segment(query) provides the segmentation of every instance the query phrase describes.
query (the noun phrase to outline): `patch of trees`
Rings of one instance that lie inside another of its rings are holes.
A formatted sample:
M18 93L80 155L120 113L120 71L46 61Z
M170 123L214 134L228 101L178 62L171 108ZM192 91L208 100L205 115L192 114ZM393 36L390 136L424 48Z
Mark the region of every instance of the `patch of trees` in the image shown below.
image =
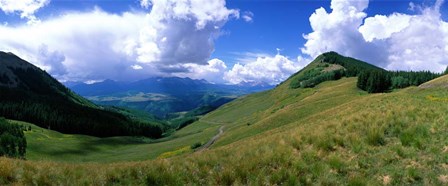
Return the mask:
M370 93L374 93L387 92L393 89L405 88L411 86L418 86L421 84L436 78L442 74L434 73L428 71L424 71L416 72L412 71L408 72L404 71L364 71L359 74L358 78L357 87Z
M323 82L331 80L337 80L343 77L353 77L357 76L362 72L367 70L371 70L384 71L383 69L362 61L353 58L347 57L342 56L335 52L329 52L321 55L312 63L319 63L317 66L311 69L305 69L307 68L301 70L292 77L296 79L293 79L290 85L291 88L311 88ZM326 72L323 70L330 65L340 65L345 69L342 69Z
M25 158L27 144L26 139L23 132L26 128L22 126L9 123L8 121L3 118L0 118L0 156L5 156L17 158Z
M380 70L378 71L384 70L378 67L362 61L353 58L342 56L335 52L328 52L323 54L319 57L322 58L317 60L321 60L323 62L333 64L337 64L343 66L346 70L345 74L343 74L347 77L354 77L358 76L361 72L368 70Z
M85 106L70 100L65 95L53 94L51 96L41 95L37 95L32 92L18 88L12 88L0 87L0 97L2 100L0 103L0 115L7 118L29 122L37 125L41 127L46 128L64 133L79 134L83 134L101 137L118 136L145 136L155 138L162 137L163 129L161 125L140 120L136 120L119 113L112 111Z
M312 69L314 70L306 71L304 75L294 81L290 86L293 88L311 88L323 82L333 80L337 80L345 76L345 70L342 69L328 72L320 72L319 69Z

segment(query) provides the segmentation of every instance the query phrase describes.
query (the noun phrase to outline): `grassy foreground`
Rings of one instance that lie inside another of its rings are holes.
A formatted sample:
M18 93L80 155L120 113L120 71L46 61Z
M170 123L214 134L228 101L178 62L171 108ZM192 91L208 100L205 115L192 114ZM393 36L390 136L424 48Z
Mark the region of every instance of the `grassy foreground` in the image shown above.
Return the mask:
M196 153L190 153L165 159L158 159L149 161L105 164L97 163L83 163L79 164L42 161L28 161L0 158L0 184L74 185L181 185L190 183L212 185L267 185L284 184L291 185L304 184L333 185L396 185L410 184L425 185L448 185L448 109L448 91L444 88L433 87L424 89L413 87L387 94L366 94L356 89L356 78L346 78L338 81L326 82L313 89L292 90L282 85L271 91L248 96L231 103L206 116L198 123L191 125L207 124L216 126L225 125L225 132L211 149ZM136 152L144 149L136 148Z

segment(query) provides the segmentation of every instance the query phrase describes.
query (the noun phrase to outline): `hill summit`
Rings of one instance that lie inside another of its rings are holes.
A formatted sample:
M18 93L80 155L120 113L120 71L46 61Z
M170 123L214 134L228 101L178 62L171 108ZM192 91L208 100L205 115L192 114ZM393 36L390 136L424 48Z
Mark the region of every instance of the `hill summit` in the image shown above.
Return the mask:
M329 80L336 80L342 77L352 77L357 76L360 72L365 71L372 71L376 70L381 71L386 71L383 69L378 67L357 59L343 56L335 52L328 52L320 55L317 58L304 68L289 78L291 81L290 88L308 88L313 87L322 82Z

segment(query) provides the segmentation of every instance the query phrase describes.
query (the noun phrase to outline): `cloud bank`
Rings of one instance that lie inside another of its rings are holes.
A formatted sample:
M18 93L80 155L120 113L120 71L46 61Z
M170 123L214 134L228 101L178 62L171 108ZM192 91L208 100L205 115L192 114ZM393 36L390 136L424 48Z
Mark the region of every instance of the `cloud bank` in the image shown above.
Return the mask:
M310 23L313 31L303 37L307 40L301 52L314 58L322 52L331 51L335 51L344 55L352 56L380 66L390 70L429 70L437 72L443 71L448 64L448 23L442 20L440 12L440 8L444 1L438 0L433 7L418 7L419 12L415 15L410 15L398 13L394 13L390 15L376 15L369 18L364 11L368 6L368 0L351 1L339 0L333 0L331 4L332 11L328 13L324 8L317 9L310 18ZM416 5L411 3L409 8L416 9Z
M13 52L47 71L60 80L87 81L107 79L124 80L136 80L154 76L176 76L203 79L216 83L264 82L276 85L302 68L314 58L324 52L333 51L360 59L391 70L428 70L440 72L448 66L448 23L441 18L440 9L444 1L438 0L432 7L425 7L410 3L410 9L417 11L413 15L394 13L390 15L369 15L365 12L369 4L368 0L347 1L343 0L332 0L329 11L319 7L308 19L313 32L303 35L306 42L300 49L301 54L294 58L281 55L262 55L249 53L236 61L225 61L209 58L214 50L215 41L222 33L221 29L230 20L240 18L240 10L228 9L224 0L141 0L139 4L149 12L141 12L131 11L120 14L112 14L97 8L89 11L71 12L41 20L35 17L35 13L48 4L50 0L0 0L0 9L7 14L16 14L32 23L14 26L0 26L0 50ZM254 14L248 10L241 14L242 21L252 22Z
M141 12L127 12L119 15L108 13L98 8L85 12L72 12L47 19L35 24L14 26L0 26L0 50L13 52L47 71L61 80L86 80L105 79L132 80L144 78L151 76L165 76L182 71L188 71L188 64L195 64L207 68L209 64L209 58L214 49L214 42L221 32L221 28L228 20L239 17L239 11L226 8L224 0L209 1L205 0L153 0L151 1L142 1L142 6L151 6L151 11L147 13Z

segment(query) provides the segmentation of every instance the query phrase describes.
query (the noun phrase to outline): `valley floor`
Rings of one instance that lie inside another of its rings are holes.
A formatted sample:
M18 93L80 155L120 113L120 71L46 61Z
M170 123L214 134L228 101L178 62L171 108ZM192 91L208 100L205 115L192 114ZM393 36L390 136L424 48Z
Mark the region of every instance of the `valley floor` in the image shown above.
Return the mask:
M303 184L332 185L401 185L405 184L428 185L448 185L448 103L448 90L436 87L424 89L413 87L386 94L368 94L356 88L356 78L344 78L340 80L325 82L313 89L290 89L284 84L270 91L250 95L236 100L207 115L197 122L179 131L169 140L159 143L126 145L131 140L99 139L80 136L75 137L69 135L55 134L35 128L26 134L30 145L28 158L35 161L28 161L0 158L0 184L75 185L181 185L189 183L203 185L276 185L282 184L293 185ZM222 125L225 131L209 149L199 152L181 151L198 141L207 142ZM101 163L65 163L52 161L90 161L109 162L127 160L137 160L160 157L154 160L105 164ZM85 159L81 159L71 149L82 149L79 154L86 154ZM90 143L97 143L94 149L85 148ZM40 146L45 146L42 151L38 150ZM58 153L58 151L66 151L71 153Z

